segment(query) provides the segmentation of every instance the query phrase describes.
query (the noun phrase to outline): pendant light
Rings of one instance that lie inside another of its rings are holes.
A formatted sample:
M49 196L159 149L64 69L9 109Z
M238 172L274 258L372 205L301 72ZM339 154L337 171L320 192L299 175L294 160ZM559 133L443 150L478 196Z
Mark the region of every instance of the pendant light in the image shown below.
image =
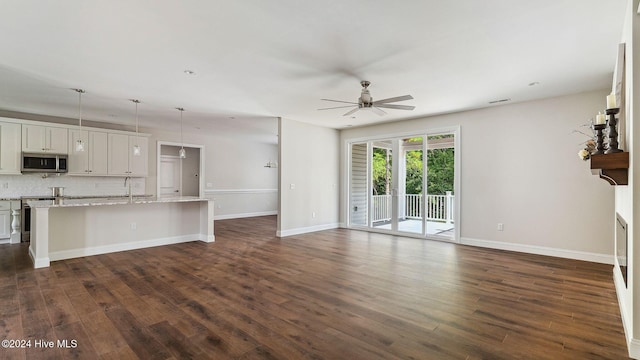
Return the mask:
M138 105L140 101L136 99L131 99L129 100L135 103L135 118L136 138L135 144L133 147L133 155L136 156L140 156L141 154L141 150L139 145L138 144L139 138L138 133L139 135L138 120Z
M79 97L78 115L79 121L79 130L81 130L82 126L82 104L81 100L82 98L82 94L86 92L82 89L71 89L77 92ZM78 152L84 152L85 150L85 144L81 137L80 137L76 140L75 147L75 151Z
M182 159L186 158L186 152L184 148L183 131L183 116L184 108L178 107L179 108L175 108L180 111L180 126L181 144L181 148L178 153L180 158Z

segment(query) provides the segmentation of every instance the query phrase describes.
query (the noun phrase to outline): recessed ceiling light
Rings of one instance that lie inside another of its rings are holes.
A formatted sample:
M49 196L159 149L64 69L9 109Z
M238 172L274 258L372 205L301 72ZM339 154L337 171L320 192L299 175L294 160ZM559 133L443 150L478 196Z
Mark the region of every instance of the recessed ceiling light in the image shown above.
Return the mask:
M185 70L184 69L184 73L188 75L194 75L196 74L195 71L191 70L187 70L189 69Z
M530 83L529 82L528 86L535 86L540 84L540 82L535 81Z

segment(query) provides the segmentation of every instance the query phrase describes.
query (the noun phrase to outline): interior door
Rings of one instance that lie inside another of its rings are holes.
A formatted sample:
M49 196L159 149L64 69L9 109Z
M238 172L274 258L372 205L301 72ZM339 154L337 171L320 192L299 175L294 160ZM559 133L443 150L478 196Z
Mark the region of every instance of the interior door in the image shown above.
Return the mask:
M177 196L181 195L181 168L180 170L181 163L180 158L176 156L172 156L162 155L160 161L160 169L159 173L160 187L160 196Z

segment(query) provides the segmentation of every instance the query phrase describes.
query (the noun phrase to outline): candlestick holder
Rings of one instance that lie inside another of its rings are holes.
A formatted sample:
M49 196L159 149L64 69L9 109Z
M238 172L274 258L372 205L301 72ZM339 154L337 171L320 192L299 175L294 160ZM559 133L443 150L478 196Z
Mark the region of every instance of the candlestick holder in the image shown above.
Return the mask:
M606 125L607 124L594 124L593 127L596 133L596 150L592 153L598 155L603 154L605 153L604 148L604 141L603 130L605 129Z
M619 108L612 108L610 109L606 109L606 113L609 117L608 122L608 133L609 141L608 148L605 152L605 154L610 154L615 153L622 152L622 150L618 148L618 134L616 129L617 121L615 115L619 112Z

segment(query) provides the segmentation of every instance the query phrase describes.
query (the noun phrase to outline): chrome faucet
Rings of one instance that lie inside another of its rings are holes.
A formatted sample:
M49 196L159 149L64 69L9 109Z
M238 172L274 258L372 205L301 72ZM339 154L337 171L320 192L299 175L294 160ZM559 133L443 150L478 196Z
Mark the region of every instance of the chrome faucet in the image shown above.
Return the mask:
M133 199L132 190L132 179L130 176L126 176L124 182L124 186L126 187L128 183L128 194L129 200L131 203Z

